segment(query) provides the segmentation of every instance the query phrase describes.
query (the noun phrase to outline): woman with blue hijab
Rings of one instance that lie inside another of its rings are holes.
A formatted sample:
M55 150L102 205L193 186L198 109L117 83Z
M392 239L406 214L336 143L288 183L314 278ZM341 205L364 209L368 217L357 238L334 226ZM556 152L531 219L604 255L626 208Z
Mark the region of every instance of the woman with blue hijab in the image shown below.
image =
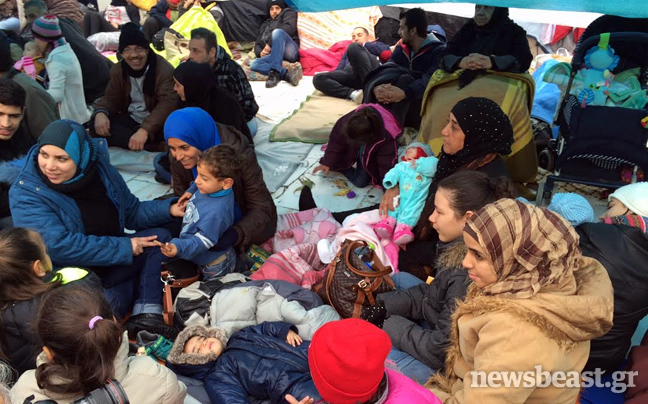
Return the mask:
M183 210L172 200L141 202L131 193L122 177L110 163L104 139L91 139L82 126L70 120L57 120L47 126L36 145L29 151L25 165L8 193L15 226L35 229L41 234L55 267L79 266L93 270L101 279L107 297L118 316L132 312L127 327L131 336L143 329L173 337L175 333L162 321L162 284L160 280L160 264L165 259L155 241L167 242L171 237L168 231L157 227L183 216ZM125 229L135 230L135 234L126 234Z
M276 229L277 213L272 197L263 179L263 175L252 146L244 135L233 127L216 123L206 111L195 107L190 107L174 111L168 118L164 127L164 134L170 153L170 164L174 194L181 196L179 204L184 205L196 190L193 182L196 176L196 166L201 153L211 147L221 144L227 144L233 147L247 160L247 164L240 174L240 178L234 180L234 190L236 202L241 212L241 218L222 235L214 249L224 250L230 247L237 247L239 251L246 249L252 244L260 244L274 235Z

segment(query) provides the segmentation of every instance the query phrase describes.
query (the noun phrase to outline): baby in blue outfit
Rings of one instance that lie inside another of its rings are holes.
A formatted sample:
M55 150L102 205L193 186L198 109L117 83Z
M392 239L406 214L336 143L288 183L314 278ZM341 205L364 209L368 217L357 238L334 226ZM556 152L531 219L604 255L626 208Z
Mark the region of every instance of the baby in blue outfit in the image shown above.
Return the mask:
M406 245L414 239L412 229L418 221L426 201L430 185L437 169L438 159L433 156L428 156L428 152L423 147L415 146L410 146L406 151L401 161L392 168L384 177L383 183L384 189L389 189L397 185L401 188L398 204L394 211L389 211L388 216L384 218L374 226L374 230L380 239L387 239L393 236L393 242L398 245Z
M194 183L199 192L194 192L188 203L185 212L182 229L179 238L174 238L170 242L160 246L162 253L168 257L178 257L195 263L200 266L203 281L224 275L235 270L236 256L233 246L224 251L213 251L209 249L214 246L225 231L234 224L235 216L235 199L233 191L234 179L244 163L243 159L239 156L234 148L228 145L218 145L207 150L201 154L197 167L197 175Z

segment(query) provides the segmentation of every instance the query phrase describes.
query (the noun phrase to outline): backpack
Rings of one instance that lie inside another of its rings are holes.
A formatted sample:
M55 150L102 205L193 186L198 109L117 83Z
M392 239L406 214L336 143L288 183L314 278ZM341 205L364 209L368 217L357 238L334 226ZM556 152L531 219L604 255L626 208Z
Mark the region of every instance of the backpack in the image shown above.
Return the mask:
M196 282L180 290L174 302L174 319L173 324L179 331L188 326L187 322L191 319L191 325L205 325L209 324L209 315L212 298L220 291L234 287L249 280L245 276L239 273L232 273L219 278L203 282L201 281Z

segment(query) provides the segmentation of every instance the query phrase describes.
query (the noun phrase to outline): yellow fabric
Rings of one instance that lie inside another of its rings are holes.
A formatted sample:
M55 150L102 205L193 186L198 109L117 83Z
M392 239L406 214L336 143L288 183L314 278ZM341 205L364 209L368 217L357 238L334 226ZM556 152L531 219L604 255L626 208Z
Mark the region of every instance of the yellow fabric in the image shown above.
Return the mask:
M131 3L140 9L147 11L150 11L151 8L156 5L157 1L158 0L132 0Z
M195 6L186 11L181 17L169 27L179 33L188 40L191 36L191 30L198 28L206 28L215 33L218 45L222 47L231 57L232 55L224 35L218 24L212 15L206 10L201 7ZM151 44L151 49L156 53L165 58L172 66L177 67L185 56L183 53L179 53L177 48L173 49L168 53L166 49L163 51L157 51ZM166 35L165 37L165 47L166 45Z
M292 115L284 120L271 131L270 138L271 141L295 141L309 143L322 144L328 142L331 131L338 119L357 108L359 106L352 101L323 95L320 91L316 91L313 95L309 96Z
M433 75L428 84L423 98L421 111L422 119L418 140L429 145L437 156L443 144L441 131L446 124L450 111L458 101L470 97L486 97L496 102L508 116L514 131L514 141L511 154L503 158L514 182L524 183L533 181L537 174L537 157L534 144L530 116L535 89L535 83L532 77L526 73L522 74L490 71L488 75L480 76L463 89L458 90L458 79L462 69L450 74L438 69ZM512 160L520 151L525 151L525 158Z
M80 268L74 267L68 267L60 269L56 272L61 275L62 284L64 285L69 283L83 278L88 275L88 271Z

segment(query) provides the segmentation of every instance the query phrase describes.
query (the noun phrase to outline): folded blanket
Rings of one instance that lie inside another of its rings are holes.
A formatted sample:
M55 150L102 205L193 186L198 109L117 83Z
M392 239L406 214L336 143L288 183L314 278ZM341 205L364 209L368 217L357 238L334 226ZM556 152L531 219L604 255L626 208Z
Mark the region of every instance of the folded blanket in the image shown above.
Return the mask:
M315 75L315 73L335 70L338 65L351 41L341 41L336 43L327 50L315 48L304 49L300 50L300 62L303 68L303 74L309 76Z

